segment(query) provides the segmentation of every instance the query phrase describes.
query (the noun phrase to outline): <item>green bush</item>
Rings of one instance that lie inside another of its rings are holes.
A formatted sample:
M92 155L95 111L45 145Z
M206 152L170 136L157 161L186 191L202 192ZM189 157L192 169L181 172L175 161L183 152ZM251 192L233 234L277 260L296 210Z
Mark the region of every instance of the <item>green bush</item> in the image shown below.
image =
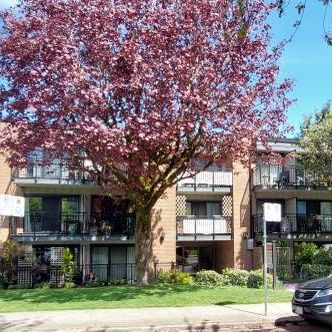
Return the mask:
M313 260L313 264L328 265L332 265L332 248L326 249L322 248L320 249L319 249L315 256Z
M42 282L34 284L34 288L47 289L51 288L51 287L50 283L46 282Z
M301 268L300 276L305 280L315 279L318 278L325 277L329 276L332 272L332 267L331 265L317 264L303 264Z
M289 269L282 267L278 269L277 274L278 280L284 281L288 281L288 280L292 279L292 275L289 270Z
M89 288L100 287L104 286L104 283L100 281L96 280L89 280L91 281L86 281L85 283L85 287Z
M10 285L9 284L8 289L27 289L31 288L31 287L24 285L16 284L12 284L14 285Z
M233 286L239 286L243 287L247 286L248 276L249 278L249 272L245 270L237 269L239 268L225 268L222 273L222 277L224 285Z
M63 287L64 288L75 288L78 286L73 282L65 281Z
M195 277L195 284L201 286L210 287L221 286L224 284L222 275L212 270L203 270L199 272L198 272Z
M305 264L312 264L315 257L318 251L318 249L317 245L311 242L303 242L298 245L298 251L295 258L296 260L300 265Z
M74 277L77 272L77 268L76 264L74 260L74 256L70 249L66 247L64 250L63 259L63 263L61 267L62 272L64 273L65 281L68 282L72 282Z
M159 283L164 283L166 284L171 283L171 278L172 272L163 272L159 274L156 280Z
M261 288L264 286L264 282L263 271L260 269L256 270L253 270L249 272L249 275L247 281L247 287L250 288ZM273 280L273 278L271 274L268 274L267 276L267 280L268 288L272 288Z
M193 284L194 280L192 276L189 274L185 272L171 271L173 272L164 272L159 275L156 282L161 283L171 284L182 285L189 285Z
M124 285L128 284L128 280L125 278L121 279L117 279L109 282L108 283L107 285L111 286L118 285Z

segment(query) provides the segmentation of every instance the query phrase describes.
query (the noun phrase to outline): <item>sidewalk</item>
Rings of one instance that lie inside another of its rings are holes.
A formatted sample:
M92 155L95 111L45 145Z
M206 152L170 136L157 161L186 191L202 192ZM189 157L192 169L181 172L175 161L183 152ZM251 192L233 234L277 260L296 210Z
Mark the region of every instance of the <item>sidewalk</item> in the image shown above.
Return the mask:
M0 331L5 332L16 331L14 332L31 331L45 332L50 331L92 332L125 331L156 331L160 330L167 331L189 330L194 327L198 326L203 327L213 326L229 328L233 325L250 324L264 324L273 323L277 319L291 320L295 318L292 312L290 303L274 303L268 305L268 315L264 317L264 304L242 305L229 305L219 306L215 305L190 307L123 309L74 310L68 311L30 312L0 314Z

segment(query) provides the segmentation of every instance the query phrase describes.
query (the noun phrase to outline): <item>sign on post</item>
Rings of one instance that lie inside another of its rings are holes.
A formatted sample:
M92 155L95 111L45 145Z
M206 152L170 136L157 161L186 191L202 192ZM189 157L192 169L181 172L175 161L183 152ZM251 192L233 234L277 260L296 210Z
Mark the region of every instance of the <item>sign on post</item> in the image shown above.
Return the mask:
M281 204L277 203L264 203L263 206L263 217L266 222L281 222Z
M0 195L0 216L1 216L24 217L25 205L25 198L20 196L6 195Z
M267 315L267 300L268 296L267 281L267 239L266 222L281 222L281 204L277 203L264 203L263 206L263 216L262 220L263 224L263 246L264 253L263 251L264 263L263 269L264 275L264 301L265 307L264 314Z

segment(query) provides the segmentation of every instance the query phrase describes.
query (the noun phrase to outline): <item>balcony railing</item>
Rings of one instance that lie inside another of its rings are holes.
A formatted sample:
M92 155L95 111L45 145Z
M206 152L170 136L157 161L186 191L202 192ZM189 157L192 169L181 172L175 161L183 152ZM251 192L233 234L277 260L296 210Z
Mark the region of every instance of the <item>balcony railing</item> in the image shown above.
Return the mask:
M315 214L311 215L299 214L284 214L280 223L272 222L267 222L267 234L293 234L297 235L310 234L332 234L332 215L328 214ZM262 217L261 215L256 215L253 217L254 225L254 234L262 234L263 230Z
M284 166L268 164L266 165L260 165L255 168L253 174L253 178L252 183L254 187L260 186L264 188L275 188L280 189L290 187L297 188L305 187L324 186L324 184L319 183L317 176L311 171L305 170L305 169L293 166Z
M54 162L47 166L41 166L36 164L32 164L26 168L20 169L14 168L12 171L12 178L18 183L26 184L33 183L60 184L72 184L95 183L97 179L91 178L91 176L80 171L72 171L59 162Z
M47 212L31 213L24 218L23 224L17 220L13 220L14 224L11 227L11 235L15 237L23 237L31 239L29 240L58 239L63 239L67 237L74 239L80 238L111 239L119 239L123 240L134 236L135 230L135 215L129 214L120 218L103 216L105 217L102 219L96 219L95 216L87 217L86 213L81 212L75 213L62 213L57 215L51 212L45 211Z
M221 239L224 235L230 236L232 231L232 217L226 217L220 216L214 215L216 216L197 217L193 216L185 216L177 218L177 235L179 239L191 238L195 240L200 239L208 239L212 240Z
M197 174L193 177L183 179L178 183L177 188L178 191L188 191L211 192L222 192L229 191L232 186L232 171L205 171Z

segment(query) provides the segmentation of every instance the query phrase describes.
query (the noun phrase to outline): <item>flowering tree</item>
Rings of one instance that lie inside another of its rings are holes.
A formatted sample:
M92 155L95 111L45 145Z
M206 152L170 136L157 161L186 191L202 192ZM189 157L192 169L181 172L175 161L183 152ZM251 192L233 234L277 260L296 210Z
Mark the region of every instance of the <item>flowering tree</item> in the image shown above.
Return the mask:
M4 27L0 42L0 71L4 82L0 94L0 108L5 126L1 134L0 148L7 152L7 160L10 166L24 167L28 161L27 156L37 148L47 151L48 159L60 159L71 169L80 169L98 176L104 188L117 187L131 200L136 210L136 258L139 282L147 283L151 248L151 215L154 205L168 187L174 186L185 175L185 171L198 171L226 159L243 161L254 152L256 140L265 141L280 134L285 120L284 112L290 102L286 96L291 84L288 80L277 84L278 67L276 63L281 47L271 48L269 32L265 19L273 7L262 0L243 1L214 0L22 0L16 12L6 11L1 14Z

